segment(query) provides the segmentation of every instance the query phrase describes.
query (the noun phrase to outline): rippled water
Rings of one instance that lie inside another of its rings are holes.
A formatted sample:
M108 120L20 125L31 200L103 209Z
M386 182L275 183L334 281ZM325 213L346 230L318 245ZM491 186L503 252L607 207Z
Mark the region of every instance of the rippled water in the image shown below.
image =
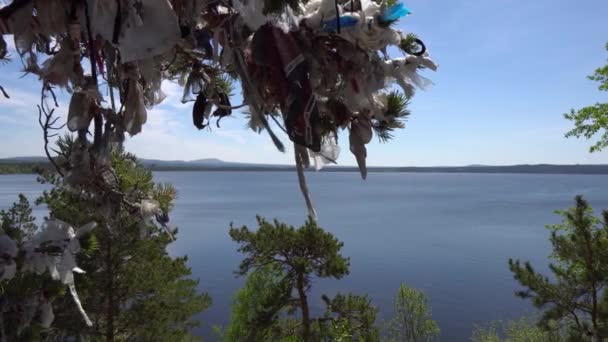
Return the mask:
M402 281L425 290L430 297L434 316L442 328L442 341L467 341L474 325L497 319L510 319L532 311L531 305L512 295L517 286L507 268L508 257L515 257L530 260L541 270L545 270L549 251L548 234L543 225L560 221L553 211L571 206L575 195L583 193L596 209L608 208L608 176L570 175L457 174L371 173L366 181L361 181L356 173L310 173L308 179L321 225L345 243L344 255L351 257L351 274L340 281L314 281L312 294L314 310L322 311L320 295L348 291L368 293L383 315L391 315L391 298ZM212 308L201 315L205 325L198 332L213 340L210 325L226 323L229 315L231 297L243 281L233 275L241 257L227 234L229 223L253 225L256 214L297 225L305 221L306 209L299 192L295 174L287 172L159 172L155 174L157 181L173 183L180 193L171 219L180 229L178 240L170 249L175 255L188 254L194 276L200 278L200 287L211 294L214 302ZM0 177L0 208L7 208L20 191L33 198L44 188L35 182L35 176L10 175ZM39 217L45 214L42 207L35 212Z

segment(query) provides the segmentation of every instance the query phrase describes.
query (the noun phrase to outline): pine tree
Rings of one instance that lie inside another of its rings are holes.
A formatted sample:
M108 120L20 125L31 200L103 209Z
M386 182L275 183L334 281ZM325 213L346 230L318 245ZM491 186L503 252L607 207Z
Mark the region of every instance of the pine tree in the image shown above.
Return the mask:
M26 196L22 194L18 195L19 200L9 209L0 211L1 224L0 228L13 239L19 243L26 239L31 238L38 228L35 223L35 219L32 215L32 209Z
M563 114L565 118L573 122L575 126L573 129L566 133L565 137L573 137L590 139L600 132L601 134L597 142L590 147L590 152L594 152L599 151L608 146L608 103L597 103L594 105L585 107L577 111L572 109L570 113ZM591 80L599 83L598 89L601 91L608 91L608 63L604 66L596 69L593 75L587 77ZM605 49L608 51L608 42Z
M84 305L90 308L94 323L92 328L83 326L72 309L62 307L57 334L61 336L122 339L164 339L173 339L186 334L190 315L208 304L207 296L194 294L195 283L184 278L189 272L184 259L169 259L164 249L170 241L150 219L165 225L174 192L171 187L157 187L152 181L152 176L123 153L110 153L128 137L141 133L150 109L165 98L160 86L164 80L180 81L184 91L182 102L192 101L192 123L198 130L209 126L211 118L220 119L245 106L251 114L248 126L257 131L266 130L278 150L286 149L267 122L274 119L293 143L300 187L311 216L315 214L302 170L314 161L319 165L336 161L338 152L337 137L339 130L349 130L349 149L356 157L362 177L366 177L367 146L375 131L382 142L390 139L409 114L406 107L416 88L429 82L416 72L421 69L437 70L421 40L395 28L396 21L410 11L394 0L382 4L326 1L306 9L300 0L264 0L262 6L257 2L136 1L127 6L118 2L15 0L1 7L2 34L11 34L25 73L40 79L41 97L37 105L38 121L43 131L44 151L57 174L44 177L56 187L40 199L50 207L52 219L67 220L72 225L94 222L99 226L87 241L91 252L82 256L78 264L90 272L79 278ZM243 252L259 237L264 250L286 259L274 262L297 292L298 307L302 310L302 339L309 340L313 327L307 299L311 276L340 278L348 273L348 261L339 254L342 244L315 225L311 218L301 230L275 225L279 233L292 240L283 255L284 241L236 229L232 238L243 244ZM59 88L70 94L67 123L53 114L59 105L54 90ZM54 150L48 146L64 125L77 136L76 141L59 141L66 149ZM341 19L350 11L374 33L372 38L357 24L350 33ZM264 257L253 255L242 266L242 274L262 267ZM244 103L234 106L230 103L233 81L240 86ZM363 310L367 300L348 296L340 303ZM0 61L9 61L9 44L0 36ZM400 48L406 57L391 58L386 52L389 46ZM403 95L388 92L395 82L403 89ZM193 307L175 303L182 294ZM153 315L166 310L162 318ZM9 96L0 85L4 97Z
M249 273L243 287L237 291L234 298L230 323L222 333L222 340L228 342L251 341L277 341L288 336L287 327L289 318L285 317L287 303L291 300L292 285L289 280L276 265L270 264Z
M475 327L471 338L471 342L564 342L567 340L561 334L560 329L545 330L536 325L533 318L523 317L516 320L505 322L493 322L487 326L483 327Z
M7 336L25 338L29 336L36 340L43 337L54 340L85 339L113 341L142 340L182 341L190 337L190 330L201 323L192 318L211 304L208 294L197 292L198 281L191 279L186 257L172 258L166 249L175 237L176 229L169 234L152 222L153 217L145 218L146 204L157 203L160 208L153 214L161 220L165 220L176 194L175 189L168 185L154 184L151 173L138 164L133 156L117 152L112 155L112 164L116 172L117 184L121 192L128 193L130 202L142 204L132 209L118 203L105 208L99 204L109 202L95 195L91 186L76 189L65 185L61 176L45 174L42 178L55 186L50 191L46 191L36 203L48 205L50 218L62 220L76 226L93 221L105 229L96 228L81 241L82 251L78 256L78 265L88 273L75 276L80 299L93 324L92 328L86 325L69 295L65 296L65 286L49 277L47 273L40 275L22 272L3 284L2 301L24 302L28 297L41 295L52 302L55 319L50 329L41 329L39 324L25 324L26 328L19 331L7 331ZM36 229L26 197L20 196L20 200L12 209L0 213L3 231L19 242L27 240ZM15 323L22 319L18 309L5 313L2 320L6 329L24 325ZM72 141L68 137L60 142L64 152L72 146ZM111 216L104 213L108 210L112 210ZM112 217L110 223L105 217Z
M310 311L308 294L312 284L312 277L339 279L348 274L349 259L339 254L343 244L331 234L318 227L315 221L309 218L302 227L294 228L276 220L271 223L258 216L259 229L252 231L245 226L239 228L231 227L230 232L232 239L240 245L239 251L247 254L236 273L248 276L245 285L237 294L233 308L231 323L224 333L224 341L250 341L273 340L307 341L360 340L373 341L377 339L378 331L374 324L378 310L372 306L368 298L351 294L338 294L333 299L323 296L328 309L323 316L315 318ZM292 317L298 309L300 313L301 321Z
M269 264L273 264L280 268L291 285L297 292L297 300L302 316L302 338L307 342L311 336L311 319L307 293L310 288L310 281L313 274L322 278L331 277L339 279L348 274L349 259L343 257L339 252L343 245L331 234L318 227L313 219L309 218L304 225L298 229L275 220L273 224L260 217L256 217L260 228L256 232L251 231L245 226L238 228L231 227L230 235L233 240L240 244L239 251L248 255L241 263L238 273L245 276L250 270L255 270Z
M549 226L551 233L550 241L553 247L552 262L549 266L553 274L551 279L535 271L529 262L522 263L518 260L509 260L509 266L515 278L526 289L517 292L518 297L531 299L534 305L544 311L540 321L541 326L547 329L555 326L568 328L572 340L579 341L589 340L593 342L602 341L608 339L608 298L606 290L608 283L608 211L604 211L602 220L593 216L592 207L580 196L576 196L576 206L565 211L557 211L565 219L562 223Z
M325 316L317 320L319 324L320 335L328 341L364 341L368 342L379 341L379 330L376 324L376 320L379 309L373 305L367 295L362 296L351 293L343 294L338 293L331 299L326 296L321 296L327 306Z
M438 325L432 318L427 296L420 290L410 287L405 284L401 284L393 301L393 318L385 325L385 337L387 341L418 342L425 342L433 340L440 335L440 330Z
M50 176L50 181L56 185L54 189L44 194L39 201L48 205L52 217L78 224L94 220L107 229L95 229L93 243L99 247L92 253L83 256L79 261L81 268L87 270L87 274L78 277L79 291L83 304L94 324L90 329L78 317L78 313L69 300L59 301L53 331L55 336L103 338L108 341L144 340L183 341L189 334L189 330L201 323L191 317L211 304L209 295L197 291L197 281L190 278L191 270L186 264L187 257L171 258L166 249L173 239L176 231L171 235L164 232L149 220L142 219L141 213L120 205L109 207L100 207L100 198L83 188L81 192L75 192L62 186L60 181ZM143 168L132 155L117 152L112 154L112 165L115 170L120 192L131 194L130 202L138 203L150 200L157 201L165 216L171 208L176 194L174 187L154 183L151 172ZM113 210L111 223L105 220L104 210Z
M38 275L31 273L18 273L10 280L4 279L0 271L0 341L38 341L46 337L48 332L47 325L48 311L42 312L39 308L39 304L43 302L46 307L59 297L66 296L65 286L58 281L51 278L48 274ZM30 239L38 228L32 215L32 209L28 200L23 194L19 194L19 199L10 209L0 211L0 238L4 234L21 246ZM23 255L19 255L16 263L17 268L21 268Z

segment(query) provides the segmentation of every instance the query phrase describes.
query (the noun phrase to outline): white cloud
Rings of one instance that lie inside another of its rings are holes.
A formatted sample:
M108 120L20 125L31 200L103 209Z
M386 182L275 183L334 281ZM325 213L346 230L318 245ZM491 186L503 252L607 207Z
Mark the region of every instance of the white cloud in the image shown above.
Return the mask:
M184 114L170 109L164 103L161 107L153 109L148 112L148 120L141 133L127 140L126 146L128 150L143 158L174 160L178 159L189 160L205 158L219 158L226 161L284 163L289 161L281 156L269 139L264 134L260 135L247 130L225 129L213 127L213 131L205 130L199 131L177 119Z
M144 126L144 131L140 134L128 140L126 144L127 149L135 153L142 158L177 160L175 159L188 160L206 158L219 158L226 161L259 162L263 162L263 156L261 159L259 152L263 151L267 153L267 147L259 143L259 138L245 137L235 133L223 134L229 137L229 141L222 143L213 134L217 132L202 132L197 136L189 137L182 134L177 130L155 127L150 126Z
M40 102L40 95L34 93L11 88L4 86L5 89L10 97L9 99L2 97L0 99L0 105L2 109L0 112L0 117L5 116L12 116L16 114L23 115L32 112L37 114L37 106Z

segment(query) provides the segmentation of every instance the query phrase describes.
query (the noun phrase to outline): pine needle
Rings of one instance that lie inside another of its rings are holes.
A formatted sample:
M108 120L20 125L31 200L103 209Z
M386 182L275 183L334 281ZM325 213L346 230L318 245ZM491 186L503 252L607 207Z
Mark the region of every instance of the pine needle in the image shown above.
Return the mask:
M408 54L415 55L419 54L419 51L423 51L425 49L422 45L421 47L421 42L418 37L414 34L412 33L408 33L405 38L400 41L399 47L404 53Z
M393 131L396 129L401 129L405 128L405 123L404 123L411 113L408 108L409 100L405 95L397 91L392 91L387 96L387 104L383 120L375 120L372 122L372 126L380 142L385 143L393 138Z

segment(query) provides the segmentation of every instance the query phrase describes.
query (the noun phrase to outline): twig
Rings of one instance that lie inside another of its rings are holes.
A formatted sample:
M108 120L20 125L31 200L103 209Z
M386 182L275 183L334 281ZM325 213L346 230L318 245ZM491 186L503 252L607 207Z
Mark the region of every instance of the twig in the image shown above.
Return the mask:
M119 42L119 37L121 29L122 19L121 14L122 16L121 0L116 0L117 10L115 19L114 24L112 39L112 43L114 44L118 44Z
M39 112L39 121L43 130L44 146L45 153L48 159L55 169L59 175L64 176L62 172L50 154L48 144L49 146L49 138L54 137L48 134L48 121L54 111L54 110L48 113L44 113L44 109L39 105L37 105ZM46 119L44 123L42 123L42 115L45 115Z
M338 2L338 0L334 0L334 1L336 16L337 33L340 34L341 32L340 14Z
M173 65L177 58L178 52L177 47L175 50L175 53L170 63L164 67L161 68L161 71L165 71L167 70Z
M98 91L97 67L97 63L95 51L95 46L92 33L90 22L89 7L87 1L84 1L84 9L86 22L87 34L89 50L89 58L91 66L91 75L93 79L93 83ZM93 148L96 149L100 148L101 144L102 137L103 131L103 119L98 110L93 116L94 120L94 133Z
M229 106L223 105L219 103L216 100L215 102L214 100L213 105L221 109L234 110L244 107L249 105L245 103L235 106Z
M0 90L4 96L5 98L10 99L10 97L3 87L1 86L0 85Z
M55 107L59 107L56 96L54 92L53 88L47 85L46 88L46 89L52 96L54 103Z
M107 83L109 94L111 101L112 110L115 114L116 110L115 101L113 90L113 86L112 86L110 81L107 82ZM108 79L110 76L109 71L108 73Z
M49 152L49 139L58 135L57 133L49 134L49 131L57 131L63 128L65 124L58 127L55 125L59 119L58 117L53 117L55 109L48 110L48 105L46 105L46 97L47 99L46 91L50 92L54 100L56 106L58 106L55 95L51 87L44 83L41 93L41 102L37 106L39 113L38 118L39 124L43 131L44 148L47 158L60 176L64 177L64 175Z
M269 115L271 118L275 123L284 133L288 134L286 130L280 123L273 115Z

